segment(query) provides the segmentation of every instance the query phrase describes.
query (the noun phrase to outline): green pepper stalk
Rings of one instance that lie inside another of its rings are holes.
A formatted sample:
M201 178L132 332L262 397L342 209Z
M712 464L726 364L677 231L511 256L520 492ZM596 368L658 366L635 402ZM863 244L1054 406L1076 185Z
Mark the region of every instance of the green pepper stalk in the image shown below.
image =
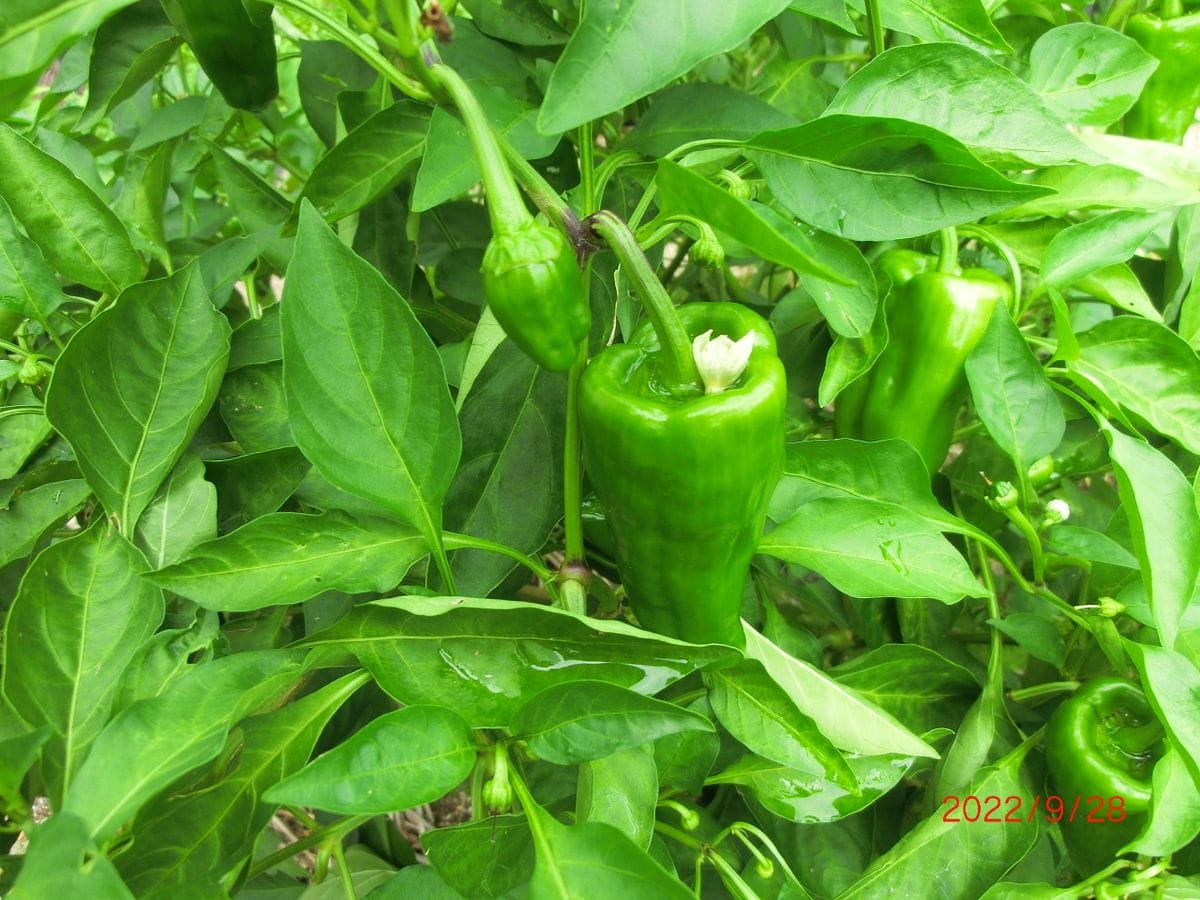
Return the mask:
M1069 809L1081 798L1073 816L1064 813L1060 823L1071 858L1085 877L1100 869L1141 832L1149 812L1153 766L1164 753L1163 730L1142 691L1132 683L1111 676L1089 680L1057 708L1047 724L1045 734L1046 759L1053 788ZM1102 806L1093 798L1102 798Z
M191 48L206 75L231 107L255 111L262 110L278 93L277 58L271 4L255 2L245 3L241 0L162 0L162 6L176 29Z
M572 244L559 229L535 219L528 210L498 142L476 97L457 73L438 59L428 69L429 76L448 93L465 122L480 166L493 234L485 251L482 268L486 298L496 318L509 338L538 364L551 371L569 370L590 330L590 310L583 289L581 273Z
M767 504L782 470L787 392L785 374L769 324L749 308L734 303L700 302L666 310L667 334L677 327L694 343L697 357L691 364L706 387L682 381L675 360L653 317L635 330L627 343L602 350L585 370L579 392L584 461L595 490L606 507L615 543L618 567L632 609L642 627L696 643L744 644L740 615L743 587L765 520Z
M893 287L883 311L889 332L888 343L870 370L846 387L838 397L835 408L835 428L839 436L871 440L901 438L916 446L931 473L941 466L951 444L955 421L965 388L964 363L982 336L996 307L1010 304L1013 292L1005 281L986 269L969 269L959 274L942 270L936 258L904 250L888 250L876 262L876 266L892 279Z
M1147 81L1139 98L1124 118L1124 133L1129 136L1180 144L1194 121L1200 101L1200 13L1183 15L1180 0L1169 0L1161 5L1159 16L1144 14L1134 16L1127 23L1125 33L1159 62Z

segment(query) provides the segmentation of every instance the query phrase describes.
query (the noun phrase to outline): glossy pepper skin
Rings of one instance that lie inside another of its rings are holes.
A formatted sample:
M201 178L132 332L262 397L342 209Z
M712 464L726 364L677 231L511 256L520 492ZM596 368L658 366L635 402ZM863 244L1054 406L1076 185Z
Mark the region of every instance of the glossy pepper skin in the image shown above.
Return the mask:
M277 57L271 17L273 6L252 0L162 0L163 7L178 31L191 48L205 73L230 106L253 111L262 110L278 94Z
M1151 799L1152 771L1155 763L1163 754L1162 729L1141 689L1128 681L1105 676L1087 682L1057 708L1047 724L1044 738L1046 758L1052 786L1068 810L1081 798L1073 822L1066 813L1060 825L1072 859L1085 877L1110 863L1123 846L1138 835L1145 824ZM1094 809L1092 818L1104 821L1088 822L1087 811Z
M693 303L677 309L687 334L692 339L708 330L737 339L753 333L754 343L746 369L732 385L718 393L671 393L661 386L662 349L649 322L638 327L626 344L608 347L593 359L582 376L579 402L585 466L598 497L606 507L616 546L618 568L633 611L644 628L692 642L743 645L740 621L741 598L750 563L763 527L768 502L782 469L785 431L786 379L770 326L752 310L734 303Z
M527 216L525 222L513 229L495 234L486 249L481 268L487 300L496 318L508 337L541 366L552 371L566 370L575 362L580 343L587 338L590 325L590 310L583 292L581 273L572 246L558 229Z
M1200 101L1200 12L1167 19L1145 14L1132 17L1126 25L1126 34L1160 62L1147 81L1138 100L1124 118L1125 135L1179 144L1194 121Z
M1011 301L1011 290L1003 279L984 269L969 269L959 274L938 273L932 256L923 265L913 251L887 251L875 264L894 281L885 310L889 341L871 369L839 393L835 407L835 426L838 436L870 440L902 438L917 448L931 473L941 467L951 443L955 420L965 387L964 363L985 331L994 309Z

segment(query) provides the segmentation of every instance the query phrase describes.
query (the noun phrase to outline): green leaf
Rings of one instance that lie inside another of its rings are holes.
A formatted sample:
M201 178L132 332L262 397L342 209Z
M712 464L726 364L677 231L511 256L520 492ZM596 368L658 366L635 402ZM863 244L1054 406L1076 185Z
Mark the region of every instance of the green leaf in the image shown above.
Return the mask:
M1021 822L995 825L964 821L946 821L944 807L922 821L889 850L875 859L865 872L841 897L847 900L901 895L925 896L932 884L946 897L975 897L994 884L1029 852L1039 836L1040 827L1037 821L1023 817ZM1020 755L979 770L962 794L979 797L997 796L1004 798L1017 795L1030 804L1029 791L1020 778Z
M658 743L633 748L585 763L579 769L576 808L576 821L601 822L617 828L643 850L648 849L653 838L659 789L659 774L656 765L654 747ZM713 732L677 732L677 734L708 734L715 739Z
M1101 428L1108 441L1122 505L1129 519L1131 536L1160 641L1167 649L1174 646L1182 618L1192 598L1200 572L1200 515L1192 489L1178 468L1163 453L1106 425Z
M462 440L437 349L406 303L374 269L339 241L310 203L302 205L296 251L288 269L282 308L284 379L293 433L300 448L326 479L337 486L383 506L421 531L431 546L440 547L441 505L459 460Z
M1195 188L1182 190L1123 165L1072 165L1043 168L1024 178L1024 183L1030 187L1043 189L1042 195L1013 206L998 215L1003 219L1029 219L1042 216L1060 217L1095 208L1113 208L1127 210L1157 211L1200 201L1200 192ZM1153 144L1158 142L1137 141L1133 143Z
M984 49L1007 51L1011 49L990 19L987 6L980 0L885 0L880 5L883 27L917 37L923 42L954 41L974 45ZM848 5L861 14L864 10L864 0L849 0Z
M425 150L413 190L412 203L414 211L425 211L441 204L465 192L480 179L480 170L464 125L450 113L441 108L436 108L430 120ZM505 139L526 159L541 159L551 154L559 142L559 133L547 135L540 133L535 124L538 109L535 105L496 86L475 82L472 86L494 131Z
M579 24L553 69L537 124L542 133L559 133L618 109L662 87L708 57L734 48L787 6L786 0L745 0L734 7L716 0L674 0L668 3L637 0L621 3L609 1L585 5Z
M569 35L536 0L472 0L464 4L471 13L473 23L485 34L502 40L531 47L554 46L566 43Z
M122 881L111 861L99 850L81 818L68 812L57 812L33 830L16 882L6 896L12 900L39 900L49 896L86 897L90 900L133 900L134 896Z
M913 644L889 644L874 649L839 666L832 672L838 682L877 706L917 733L925 733L937 727L957 727L979 692L979 684L969 671L926 648Z
M283 380L283 369L280 361L258 365L248 365L226 373L216 400L222 419L244 453L251 454L295 446L288 417Z
M497 815L481 821L440 828L422 833L421 841L431 866L450 886L464 897L499 898L531 879L534 862L534 850L525 816Z
M66 299L55 277L40 248L20 230L7 203L0 196L0 309L46 324L49 317Z
M339 41L330 40L322 41L299 40L300 63L296 75L302 109L309 123L325 145L331 147L337 142L339 111L337 101L338 95L344 92L364 92L371 88L379 77L372 67Z
M694 896L673 874L668 872L628 837L611 825L598 822L585 822L571 826L563 825L530 799L525 805L536 850L536 861L529 891L530 900L587 900L598 897L653 897L657 900L686 900Z
M779 686L756 660L746 659L732 667L717 669L707 673L710 703L717 718L727 731L755 754L806 772L822 774L829 780L851 792L857 793L857 781L846 760L812 719L800 711L783 688Z
M1133 211L1118 211L1099 216L1064 229L1049 242L1041 266L1042 281L1050 286L1065 287L1102 268L1129 260L1150 234L1156 231L1168 218L1162 212L1154 215Z
M445 500L446 528L510 546L525 553L536 554L562 516L562 458L567 394L566 375L544 371L508 341L500 345L477 378L459 416L463 439L461 462ZM471 549L455 551L451 558L459 590L471 595L486 596L512 572L516 563L497 554Z
M631 132L617 145L619 149L632 149L647 157L662 157L679 147L692 141L716 139L734 141L747 140L764 131L781 129L798 123L790 116L758 97L727 85L702 82L674 85L656 95Z
M913 757L892 755L863 757L848 757L846 761L854 775L860 791L856 795L829 781L810 769L798 769L752 755L747 755L708 779L709 784L734 784L744 787L771 815L795 822L811 823L836 821L870 806L898 783L912 764Z
M131 4L133 0L19 0L8 4L0 16L0 79L9 79L29 73L39 73L74 40L96 28L114 12Z
M217 536L217 499L215 487L204 479L204 466L198 456L185 455L175 467L139 519L135 534L135 542L149 561L152 569L159 569L181 558L198 543Z
M762 172L778 201L802 220L832 234L856 240L896 240L926 234L946 226L962 224L1011 207L1047 192L1045 188L1012 182L977 159L958 141L929 127L900 119L830 115L793 128L761 134L746 145L748 154Z
M164 795L144 809L132 827L132 847L118 858L120 874L138 896L178 896L192 886L232 869L253 852L255 843L275 811L261 796L272 785L304 767L323 728L340 706L367 680L361 670L344 677L275 712L250 718L232 735L226 751L235 762L213 782L176 794Z
M952 604L965 597L984 597L987 593L956 549L940 534L940 529L922 517L900 507L871 500L822 498L812 501L760 540L759 551L814 570L843 592L855 597L930 597Z
M218 507L218 529L220 533L226 533L257 518L277 511L297 489L311 469L310 463L296 447L284 447L273 450L213 461L206 466L207 476L216 488Z
M429 128L429 119L423 108L414 103L398 102L375 114L349 133L317 162L300 196L313 203L328 222L333 223L362 209L399 182L415 169L425 149L425 136Z
M1099 161L1099 157L1070 132L1045 106L1033 90L1003 66L970 47L954 43L928 43L890 48L853 74L840 89L824 115L895 116L902 110L904 118L939 130L959 140L986 161L1021 162L1036 165L1054 165L1077 161Z
M719 645L695 646L640 630L617 621L591 618L537 605L483 599L402 597L358 606L330 628L304 639L305 645L355 653L386 692L405 703L430 703L454 709L474 727L505 727L525 700L550 686L566 682L603 680L650 696L698 668L737 658L735 650Z
M121 679L139 644L156 630L164 615L161 591L138 578L147 566L135 548L100 520L84 533L51 546L38 555L27 572L6 619L4 637L3 694L15 710L33 727L48 725L54 730L42 758L44 771L55 807L76 776L87 751L107 723Z
M1130 316L1120 316L1099 323L1079 336L1080 358L1070 361L1071 368L1100 385L1110 397L1145 420L1158 432L1174 440L1192 453L1200 453L1200 392L1195 388L1200 382L1200 358L1178 335L1162 324Z
M470 727L453 711L440 706L412 705L376 718L338 746L318 757L309 765L270 788L264 796L270 802L307 806L347 814L386 814L436 800L463 782L475 764L476 748Z
M87 82L88 86L87 104L74 128L76 132L90 131L113 108L132 95L164 67L183 41L157 1L142 0L112 15L97 31L93 42Z
M289 650L243 651L214 661L194 665L157 698L138 701L117 715L97 738L68 793L62 810L80 816L96 841L106 842L146 803L182 775L214 759L221 750L231 725L264 704L279 704L295 687L302 673L297 655Z
M235 531L197 546L186 558L149 576L154 582L207 608L225 611L246 611L300 602L330 589L348 593L383 592L396 586L414 563L429 552L424 540L413 528L383 519L357 518L336 510L320 514L275 513L258 517Z
M643 696L626 688L600 681L576 681L552 686L532 697L515 712L507 728L513 735L526 741L539 758L558 765L573 765L605 757L681 731L713 731L713 725L703 716L670 703Z
M815 667L791 656L743 622L747 642L746 657L758 660L775 683L782 687L799 710L814 721L815 725L837 748L865 756L888 754L928 757L936 757L936 751L887 712L836 681Z
M134 249L125 226L109 206L62 162L35 146L7 125L0 124L0 196L6 199L14 215L56 269L68 279L109 294L115 294L141 277L143 265Z
M1159 62L1132 39L1112 29L1087 22L1077 22L1050 29L1041 35L1030 50L1028 79L1050 108L1066 121L1081 125L1106 126L1115 123L1133 104Z
M1057 448L1065 433L1065 419L1058 397L1006 308L1001 304L995 311L984 334L966 361L965 369L978 414L993 439L1014 461L1021 471L1026 471L1033 462Z
M1131 852L1149 856L1165 856L1179 850L1200 835L1200 788L1192 777L1181 753L1172 746L1168 746L1164 755L1154 766L1149 821L1145 829L1128 847Z
M865 334L870 328L877 304L874 274L854 245L812 228L797 225L765 206L736 198L702 177L669 160L659 160L657 180L662 208L667 213L682 212L700 217L714 228L772 261L796 271L835 332L853 337Z
M82 479L71 480L43 484L18 494L13 498L0 521L0 567L26 556L33 550L38 540L53 526L64 521L80 509L92 491Z
M77 332L57 362L46 400L46 416L73 447L80 467L108 513L116 517L124 534L132 534L137 520L187 446L215 398L228 356L230 330L226 319L212 307L196 266L189 265L166 279L141 283L124 291L111 306Z

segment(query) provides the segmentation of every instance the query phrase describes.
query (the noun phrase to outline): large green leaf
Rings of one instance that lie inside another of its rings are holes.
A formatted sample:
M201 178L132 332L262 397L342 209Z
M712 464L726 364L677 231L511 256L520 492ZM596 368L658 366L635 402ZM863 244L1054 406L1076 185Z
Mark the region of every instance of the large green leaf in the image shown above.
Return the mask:
M81 478L43 484L15 496L0 520L0 567L27 555L33 550L39 538L52 526L78 511L92 491Z
M447 528L511 546L527 553L535 553L544 545L551 530L561 518L563 434L566 410L566 376L543 370L508 341L501 344L476 379L460 413L463 440L462 461L446 498L445 515ZM458 550L451 556L459 590L467 594L485 596L504 580L516 564L508 558L478 550Z
M62 810L81 816L96 841L106 841L145 804L181 776L218 756L232 724L266 704L278 704L296 685L302 674L298 655L288 650L242 651L217 660L194 665L158 697L137 701L117 715L97 738L68 793Z
M1045 188L1013 182L977 159L961 142L926 125L899 119L836 114L789 129L763 133L746 144L750 156L760 168L779 202L801 219L825 231L855 240L896 240L925 234L946 226L966 223L1050 192Z
M236 763L216 781L182 793L163 796L146 808L134 823L132 848L117 860L123 879L141 897L168 898L187 891L188 887L224 873L251 854L259 834L268 823L276 807L261 796L272 785L303 767L327 721L367 678L361 671L348 675L280 710L246 720L230 739L229 751Z
M230 329L227 320L211 305L197 266L189 265L170 277L133 286L120 294L115 303L77 332L57 362L46 401L47 416L56 429L71 443L81 469L109 514L116 517L124 534L132 535L136 521L183 452L213 403L228 358Z
M892 48L871 61L847 80L827 109L825 115L892 116L900 114L909 121L921 123L951 135L976 152L982 158L1045 165L1100 159L1073 135L1055 115L1046 109L1038 94L1006 68L970 47L956 43L927 43Z
M623 107L669 83L706 58L735 47L787 6L787 0L747 0L731 5L720 0L601 0L584 5L582 18L552 72L537 126L545 133L559 133Z
M225 611L246 611L299 602L330 589L352 593L389 590L397 585L411 566L429 551L424 540L413 528L384 519L356 518L336 510L317 515L274 513L256 518L235 531L196 547L186 558L149 576L154 582L205 607Z
M428 705L412 705L377 717L342 743L268 790L265 798L274 803L287 803L350 814L384 814L434 801L461 784L474 766L477 749L469 725L451 709Z
M14 214L51 263L66 278L111 295L138 280L143 272L142 262L135 251L125 226L105 201L59 160L35 146L7 125L0 124L0 196L6 199Z
M383 506L420 530L432 547L440 546L441 505L459 460L462 440L437 349L402 297L374 269L339 241L310 203L302 205L296 251L288 271L281 315L284 361L284 380L293 433L300 448L326 479L338 487Z
M31 726L49 725L54 731L43 755L43 770L56 806L72 782L89 747L106 724L121 680L140 643L155 631L164 616L161 590L138 577L147 567L139 552L102 519L82 534L50 546L39 555L28 570L7 617L4 635L3 696Z
M93 30L115 11L131 4L133 0L26 0L12 0L0 8L0 81L29 73L38 73L73 40Z
M650 696L698 668L737 657L733 649L719 645L696 646L640 630L614 620L595 619L532 604L483 599L402 597L359 606L331 627L304 640L306 646L327 647L339 661L347 651L356 655L376 678L382 688L402 702L436 704L454 709L474 727L505 727L525 700L550 686L566 682L603 680Z
M17 226L11 210L6 202L0 197L0 310L5 310L46 323L50 314L64 302L65 296L42 252Z

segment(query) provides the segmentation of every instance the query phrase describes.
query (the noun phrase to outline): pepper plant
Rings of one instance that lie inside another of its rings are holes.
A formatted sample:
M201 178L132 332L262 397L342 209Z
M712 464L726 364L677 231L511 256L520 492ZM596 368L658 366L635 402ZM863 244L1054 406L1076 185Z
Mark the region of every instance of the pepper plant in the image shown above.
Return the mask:
M0 14L0 894L18 898L1017 897L1200 896L1200 80L1200 4L1178 0L691 0L459 0L17 0Z

